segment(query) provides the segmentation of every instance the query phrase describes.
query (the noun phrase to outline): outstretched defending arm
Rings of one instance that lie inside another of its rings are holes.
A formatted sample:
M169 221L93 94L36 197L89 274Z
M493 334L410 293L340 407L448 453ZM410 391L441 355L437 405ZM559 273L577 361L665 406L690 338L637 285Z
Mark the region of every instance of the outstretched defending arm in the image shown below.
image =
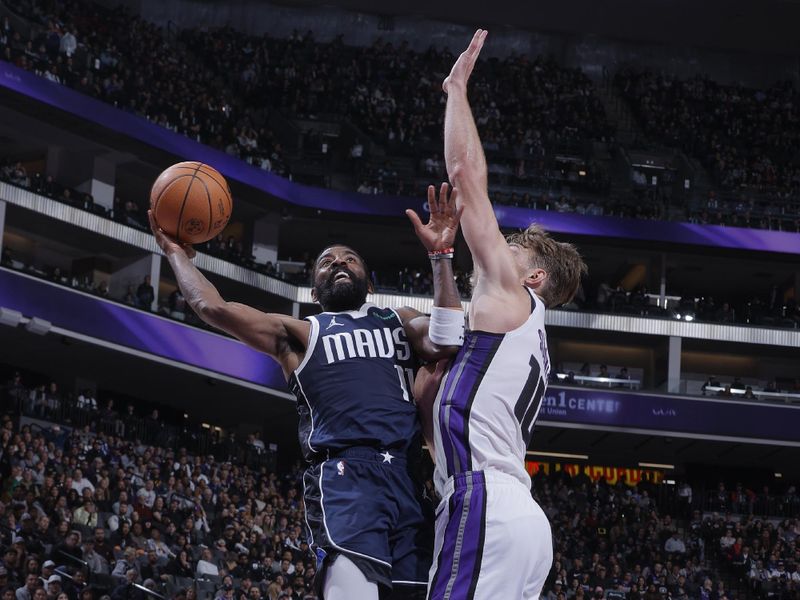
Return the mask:
M520 285L513 258L498 225L488 194L486 161L467 95L467 84L487 35L486 30L477 30L468 48L460 55L443 84L443 89L447 96L444 133L446 166L450 180L459 190L458 204L465 209L461 221L464 235L473 257L476 269L480 272L479 280L490 284L489 289L517 290Z
M404 323L404 328L418 356L427 362L454 355L463 341L464 315L452 268L452 253L462 211L456 207L457 189L448 194L449 187L447 183L442 183L438 199L433 185L428 187L428 204L430 208L430 220L425 225L413 210L406 211L418 237L430 256L434 282L434 309L430 318L411 308L404 308L398 311Z
M438 200L433 185L428 188L429 221L425 226L413 210L406 211L418 237L430 255L434 282L434 308L431 318L420 316L411 320L406 329L419 326L415 336L423 344L439 351L428 355L427 360L443 359L421 367L416 374L414 392L423 433L431 458L435 461L433 426L433 405L440 384L450 358L463 343L465 319L452 268L452 251L463 209L457 207L458 190L454 188L448 196L448 183L442 183Z
M225 301L216 289L191 262L194 252L191 248L177 243L168 237L157 225L152 214L148 211L151 228L158 244L164 252L173 270L182 293L187 302L201 319L208 324L228 333L250 346L275 358L281 365L286 376L298 366L306 346L310 324L284 315L264 313L251 307L238 303Z

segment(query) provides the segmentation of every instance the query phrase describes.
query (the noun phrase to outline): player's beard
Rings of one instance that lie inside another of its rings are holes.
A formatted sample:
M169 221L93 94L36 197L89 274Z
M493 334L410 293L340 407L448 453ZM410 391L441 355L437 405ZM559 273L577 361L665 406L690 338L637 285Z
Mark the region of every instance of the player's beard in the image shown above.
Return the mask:
M348 268L341 268L333 272L328 279L321 285L316 286L315 291L319 303L325 312L339 312L359 309L365 303L369 289L367 277L357 278ZM347 272L351 281L335 283L334 278L340 272Z

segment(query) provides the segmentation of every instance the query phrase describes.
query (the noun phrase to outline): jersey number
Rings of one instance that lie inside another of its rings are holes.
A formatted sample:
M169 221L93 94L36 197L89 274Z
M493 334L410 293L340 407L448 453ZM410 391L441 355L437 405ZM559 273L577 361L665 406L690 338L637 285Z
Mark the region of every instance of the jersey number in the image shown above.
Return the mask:
M523 439L527 447L531 437L533 426L533 421L538 411L541 400L546 388L545 382L540 376L540 367L538 362L532 354L529 363L531 368L528 377L515 405L515 416L521 427Z
M397 372L403 393L404 400L412 402L414 385L414 370L409 368L405 368L400 365L396 364L394 366Z

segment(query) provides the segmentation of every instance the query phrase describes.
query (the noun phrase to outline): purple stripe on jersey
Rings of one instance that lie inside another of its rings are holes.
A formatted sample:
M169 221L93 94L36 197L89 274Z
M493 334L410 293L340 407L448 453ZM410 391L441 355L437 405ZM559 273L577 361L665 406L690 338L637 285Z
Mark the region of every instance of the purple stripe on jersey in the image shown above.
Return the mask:
M469 600L474 593L475 585L474 578L479 571L482 554L483 532L485 517L485 503L486 490L482 472L467 472L456 476L453 497L455 501L451 503L453 509L450 513L437 570L433 579L428 600Z
M472 478L473 487L469 502L469 516L467 526L464 532L458 571L452 588L452 592L447 599L470 600L469 591L472 586L473 575L479 560L482 555L482 549L480 545L480 530L485 517L483 512L484 506L484 497L486 493L482 472L468 473Z
M462 377L466 374L469 379L469 363L474 343L465 341L457 356L449 370L440 402L439 423L443 447L447 461L447 469L448 475L465 469L466 455L456 456L454 428L458 430L457 434L463 434L463 416L460 412L458 406L452 400L460 398L454 391L459 387Z
M438 560L438 566L432 582L428 600L441 600L444 596L455 558L455 550L462 510L463 491L453 492L453 497L449 503L452 510L448 510L448 522L445 530L443 542Z
M469 332L463 346L450 369L440 402L439 423L444 452L447 459L447 468L448 476L471 470L471 454L469 442L469 416L475 395L503 338L499 335Z

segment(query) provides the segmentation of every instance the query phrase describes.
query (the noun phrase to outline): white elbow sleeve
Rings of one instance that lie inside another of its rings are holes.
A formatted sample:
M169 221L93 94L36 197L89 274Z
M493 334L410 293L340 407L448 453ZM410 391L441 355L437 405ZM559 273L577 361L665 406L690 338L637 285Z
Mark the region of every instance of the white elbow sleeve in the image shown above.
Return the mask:
M465 329L465 314L463 310L453 308L433 307L431 313L429 328L429 336L432 342L440 346L459 346L463 345Z

